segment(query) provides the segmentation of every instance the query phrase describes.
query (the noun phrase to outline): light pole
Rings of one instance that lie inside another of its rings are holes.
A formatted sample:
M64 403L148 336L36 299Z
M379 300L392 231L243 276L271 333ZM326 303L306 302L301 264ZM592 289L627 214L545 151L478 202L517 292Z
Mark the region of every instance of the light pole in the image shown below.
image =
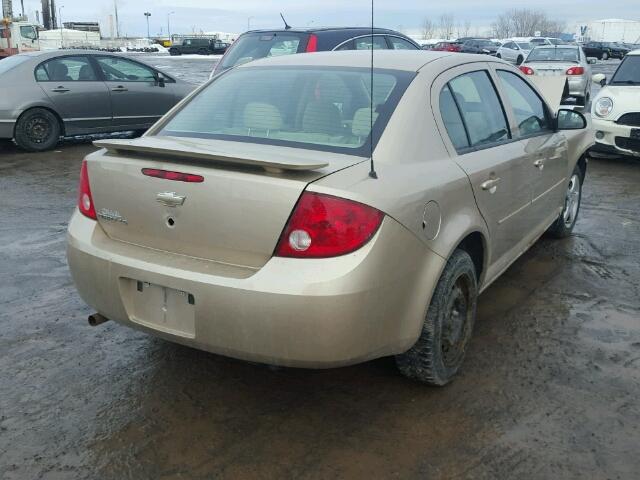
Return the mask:
M147 38L150 39L150 32L149 23L149 19L151 15L151 13L149 12L145 12L144 15L146 17L147 27Z
M58 21L60 26L61 44L61 48L63 48L63 26L61 14L61 9L64 8L64 5L60 5L58 8Z
M176 12L172 11L167 14L167 28L169 40L172 44L171 40L170 25L170 15L174 14Z
M251 30L250 23L251 25L251 20L255 17L251 16L249 16L247 20L247 29L248 31Z

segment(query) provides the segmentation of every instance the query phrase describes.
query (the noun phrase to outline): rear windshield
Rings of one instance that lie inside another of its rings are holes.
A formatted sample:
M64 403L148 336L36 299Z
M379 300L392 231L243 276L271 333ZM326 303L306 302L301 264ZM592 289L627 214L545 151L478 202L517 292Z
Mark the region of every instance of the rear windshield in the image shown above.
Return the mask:
M17 55L11 56L0 60L0 75L23 63L27 61L30 57L26 56Z
M521 49L528 50L532 49L532 45L529 43L520 43L518 42L517 44Z
M371 118L374 120L373 134L374 142L379 138L401 97L415 74L390 70L374 70L373 91L374 112L371 114L371 70L358 68L274 67L249 67L232 70L220 76L194 97L164 125L158 135L218 139L304 148L363 156L368 156L371 143Z
M527 62L538 61L544 62L547 61L574 62L579 63L579 54L577 48L544 48L538 47L532 50L527 59Z
M612 78L610 84L627 85L640 85L640 56L636 55L630 55L625 57Z
M236 41L223 58L220 65L221 69L227 69L237 65L261 58L292 54L298 53L300 47L306 40L307 35L302 33L286 33L277 32L273 33L258 33L246 34L242 36Z

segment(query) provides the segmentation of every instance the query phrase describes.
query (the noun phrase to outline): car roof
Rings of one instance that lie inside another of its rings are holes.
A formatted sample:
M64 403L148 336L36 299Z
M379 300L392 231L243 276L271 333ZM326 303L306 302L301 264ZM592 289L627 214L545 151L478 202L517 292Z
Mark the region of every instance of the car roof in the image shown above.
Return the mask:
M371 64L371 50L351 50L345 51L321 52L279 56L260 59L241 65L235 68L247 68L279 66L323 67L370 68ZM503 62L492 57L481 58L477 55L448 52L424 50L375 50L374 63L376 69L383 69L416 72L421 71L426 65L439 60L447 59L456 64L461 64L477 62Z
M627 55L640 56L640 49L636 50L634 50L629 52Z
M361 32L371 32L372 30L370 27L328 27L293 28L287 29L282 28L253 30L245 32L245 34L260 33L272 33L276 32L283 33L310 33L333 32L343 32L352 31L360 33ZM390 29L374 27L373 31L376 33L385 33L405 36L399 32Z
M578 45L564 44L559 44L557 45L542 45L535 48L538 49L554 49L552 48L559 49L576 49L580 47Z

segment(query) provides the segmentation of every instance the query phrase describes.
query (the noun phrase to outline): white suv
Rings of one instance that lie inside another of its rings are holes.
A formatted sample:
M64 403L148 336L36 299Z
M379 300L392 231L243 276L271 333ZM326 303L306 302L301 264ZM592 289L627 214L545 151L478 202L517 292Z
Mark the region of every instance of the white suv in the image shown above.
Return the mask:
M604 86L593 101L592 108L593 127L596 133L596 143L590 152L594 157L604 158L623 155L640 157L640 49L628 53L608 83L604 74L593 75L594 82Z

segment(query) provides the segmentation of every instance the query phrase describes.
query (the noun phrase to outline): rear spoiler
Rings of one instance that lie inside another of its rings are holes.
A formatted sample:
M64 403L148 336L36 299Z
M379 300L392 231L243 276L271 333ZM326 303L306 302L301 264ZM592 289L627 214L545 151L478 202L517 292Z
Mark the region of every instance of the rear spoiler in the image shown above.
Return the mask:
M294 171L305 171L321 169L329 165L327 161L315 161L311 159L305 159L288 151L294 149L282 148L274 149L258 144L243 143L191 138L147 136L135 139L113 139L94 141L95 146L104 148L113 153L135 153L167 156L175 158L192 159L238 165L260 167L270 172L277 173L287 170ZM243 152L241 156L237 156L239 151Z

